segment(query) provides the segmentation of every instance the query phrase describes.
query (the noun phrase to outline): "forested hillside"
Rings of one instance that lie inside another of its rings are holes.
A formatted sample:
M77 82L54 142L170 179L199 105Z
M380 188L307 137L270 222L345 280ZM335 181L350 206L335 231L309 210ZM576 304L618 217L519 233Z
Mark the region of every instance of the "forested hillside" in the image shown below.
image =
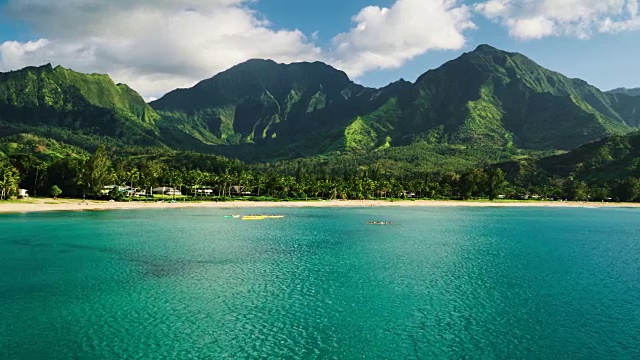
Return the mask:
M39 67L31 67L16 71L0 74L0 136L14 135L23 132L28 132L69 142L81 147L95 147L99 143L105 141L116 143L150 146L158 146L162 144L156 124L159 118L158 114L148 106L140 95L126 85L114 83L107 75L78 73L64 68L46 65Z
M222 199L231 195L231 184L245 188L245 193L276 198L307 198L440 197L444 198L517 197L532 194L548 198L636 200L639 141L635 131L640 123L640 96L627 89L604 93L580 79L571 79L544 68L524 56L484 45L420 76L415 83L400 80L380 89L366 88L351 81L346 74L323 63L278 64L268 60L249 60L187 89L175 90L149 105L132 88L114 82L106 75L84 74L48 65L0 74L0 186L3 199L23 187L35 194L47 194L54 185L66 196L98 196L105 185L119 184L141 189L169 185L187 192L199 187L209 187Z
M639 125L640 99L621 94L604 93L581 80L571 79L542 67L521 54L505 52L483 44L475 50L424 74L414 84L402 80L380 89L363 88L351 82L344 73L320 63L301 63L285 65L263 60L250 60L200 83L193 88L177 90L150 104L164 115L164 135L176 146L235 156L251 162L294 158L353 151L372 151L415 144L447 145L478 147L508 148L539 151L568 150L609 135L627 133Z

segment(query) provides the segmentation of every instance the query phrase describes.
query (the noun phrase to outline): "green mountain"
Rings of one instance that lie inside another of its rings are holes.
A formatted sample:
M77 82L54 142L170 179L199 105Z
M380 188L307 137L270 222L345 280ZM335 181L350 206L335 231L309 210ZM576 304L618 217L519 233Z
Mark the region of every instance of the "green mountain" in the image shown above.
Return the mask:
M163 137L171 145L239 157L251 161L301 157L338 152L371 151L422 143L453 146L511 148L541 151L568 150L613 134L627 133L640 124L640 99L623 94L604 93L580 79L571 79L542 67L521 54L505 52L483 44L475 50L424 74L414 84L402 80L381 89L364 88L351 82L344 73L322 63L298 63L285 65L266 60L250 60L200 83L193 88L177 90L150 104L163 116L159 126Z
M94 139L114 139L125 144L148 145L160 145L159 131L156 124L160 117L152 108L148 106L140 95L124 84L115 84L107 75L78 73L64 68L47 65L39 67L30 67L20 70L0 74L0 136L28 132L59 139L81 146L85 146Z
M0 139L0 158L6 156L11 156L17 154L32 154L49 161L65 158L88 157L87 152L83 149L60 142L49 138L45 138L30 134L19 134L17 135L7 136Z
M623 92L603 92L579 79L571 79L542 67L521 54L505 52L482 44L477 49L420 76L415 83L401 80L379 89L367 88L352 82L345 73L319 62L309 63L278 64L269 60L250 60L201 82L192 88L175 90L149 105L134 91L125 85L115 83L106 75L84 74L48 65L0 74L0 136L31 134L91 150L101 142L116 146L149 146L218 154L255 163L304 158L349 158L358 163L373 164L409 164L405 169L466 168L478 164L495 163L510 158L533 156L568 150L613 135L627 133L640 126L640 97Z
M228 144L248 144L265 145L269 143L290 144L313 138L314 134L326 134L345 126L345 121L353 118L363 111L362 107L368 103L367 94L375 91L355 84L345 74L323 63L298 63L285 65L266 60L250 60L201 82L191 89L178 89L150 104L164 116L159 126L166 141L175 146L190 146L198 142L209 145Z
M573 200L618 201L640 201L640 131L625 135L616 135L591 143L584 145L565 154L537 159L521 159L496 165L506 173L508 181L520 189L520 193L530 193L539 194L546 197L555 197Z
M613 94L623 94L631 96L640 96L640 88L634 88L630 89L622 87L623 88L619 88L608 91L608 93Z
M474 51L425 74L417 80L412 101L414 106L408 117L412 124L433 128L439 126L444 127L444 133L456 142L508 146L537 150L570 149L611 134L622 133L637 125L637 119L624 117L619 112L623 107L612 97L579 79L570 79L558 73L547 70L521 54L504 52L483 44Z
M635 132L631 134L614 136L592 143L584 145L566 154L544 158L537 161L538 168L549 174L560 177L573 176L585 180L612 180L627 177L640 178L640 132Z

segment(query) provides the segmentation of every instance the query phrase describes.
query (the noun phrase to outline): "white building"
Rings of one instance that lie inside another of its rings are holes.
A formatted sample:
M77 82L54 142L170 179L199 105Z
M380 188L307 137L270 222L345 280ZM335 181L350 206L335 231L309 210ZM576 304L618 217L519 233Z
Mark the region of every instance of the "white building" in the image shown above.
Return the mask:
M192 189L192 193L196 195L210 196L213 195L214 191L213 189L207 188L194 188L196 189Z
M155 187L157 188L153 188L153 194L176 195L182 195L181 191L171 187Z

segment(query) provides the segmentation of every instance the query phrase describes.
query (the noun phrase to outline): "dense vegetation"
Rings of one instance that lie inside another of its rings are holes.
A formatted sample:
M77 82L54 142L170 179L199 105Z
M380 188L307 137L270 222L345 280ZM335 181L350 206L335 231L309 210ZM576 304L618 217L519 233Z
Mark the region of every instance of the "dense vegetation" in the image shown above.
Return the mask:
M159 118L158 114L146 104L141 96L124 84L116 84L106 75L78 73L58 66L45 65L40 67L30 67L17 71L0 74L0 136L12 135L27 132L53 138L84 147L88 144L96 145L105 140L122 144L153 146L163 146L156 123Z
M640 126L640 98L634 90L620 89L605 93L579 79L571 79L543 68L521 54L509 53L484 45L434 70L428 71L414 83L401 80L378 90L354 84L344 73L322 63L277 64L267 60L249 60L190 88L177 90L148 105L136 92L104 75L87 75L48 65L0 74L0 198L4 199L26 188L32 195L65 196L102 196L120 199L127 194L117 190L105 195L105 185L125 185L148 194L151 188L163 186L179 188L183 193L222 199L234 195L279 199L300 198L445 198L460 199L504 197L639 201L640 145L638 133L627 134Z
M371 151L420 143L501 149L508 148L543 151L568 150L609 135L629 132L640 124L640 98L620 93L605 93L581 80L571 79L542 67L521 54L504 52L483 44L475 50L424 74L414 84L402 80L380 89L365 88L351 82L344 73L320 63L277 64L266 60L252 60L232 68L198 84L194 88L177 90L150 104L164 117L163 135L173 146L237 157L250 162L282 160L348 151Z
M500 197L520 199L536 198L603 201L640 201L640 133L627 136L617 136L579 148L571 153L537 160L524 157L516 161L462 171L428 169L424 172L404 168L392 163L357 163L346 160L308 159L300 161L251 165L214 155L173 151L151 151L124 154L116 150L100 146L91 154L45 139L23 135L23 145L5 140L0 143L0 195L4 198L15 193L19 187L27 189L33 194L75 197L87 196L99 197L105 186L114 184L138 189L149 194L151 188L162 186L174 187L195 198L224 200L232 196L266 199L356 199L396 198L469 199L479 198L492 199ZM102 197L124 200L124 193L116 191ZM197 189L209 189L208 197Z

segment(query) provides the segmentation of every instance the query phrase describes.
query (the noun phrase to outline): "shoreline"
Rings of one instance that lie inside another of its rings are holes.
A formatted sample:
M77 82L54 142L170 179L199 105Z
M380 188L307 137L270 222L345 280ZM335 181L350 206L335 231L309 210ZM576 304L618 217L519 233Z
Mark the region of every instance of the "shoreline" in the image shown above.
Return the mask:
M579 202L557 201L474 201L444 200L344 200L273 202L233 201L225 202L116 202L107 201L64 199L45 199L29 199L24 201L0 202L0 214L64 211L95 211L118 210L153 209L206 208L229 209L274 208L333 207L481 207L538 207L587 208L640 208L640 203Z

